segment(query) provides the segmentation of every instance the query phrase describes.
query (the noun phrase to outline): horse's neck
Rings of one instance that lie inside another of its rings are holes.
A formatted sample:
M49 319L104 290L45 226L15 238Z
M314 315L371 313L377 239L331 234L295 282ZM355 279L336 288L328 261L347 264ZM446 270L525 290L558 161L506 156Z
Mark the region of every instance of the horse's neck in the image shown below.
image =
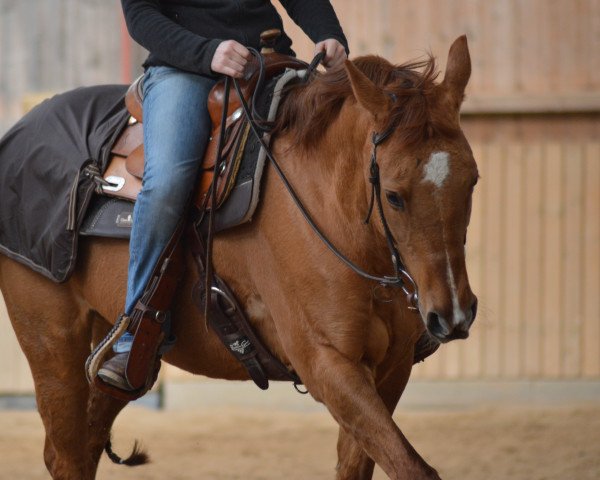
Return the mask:
M364 225L364 219L368 210L371 188L367 181L370 153L366 147L371 134L371 125L361 116L357 105L344 105L339 114L313 148L309 152L293 148L288 150L289 145L283 138L278 149L281 156L287 157L285 162L290 171L290 178L300 197L318 225L322 226L331 241L352 258L364 258L366 250L375 265L390 261L385 255L379 255L378 251L387 252L385 240L375 233L373 225Z

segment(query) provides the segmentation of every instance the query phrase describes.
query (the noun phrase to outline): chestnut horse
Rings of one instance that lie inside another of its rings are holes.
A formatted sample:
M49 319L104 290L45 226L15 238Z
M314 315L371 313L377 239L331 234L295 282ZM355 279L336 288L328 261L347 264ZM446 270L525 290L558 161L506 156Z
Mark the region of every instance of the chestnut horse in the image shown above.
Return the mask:
M388 247L377 208L368 224L364 222L371 201L370 166L373 133L394 127L390 136L378 148L384 213L402 258L419 288L418 312L410 311L400 290L386 291L393 301L381 301L381 289L376 282L360 277L332 255L309 227L273 169L267 169L263 184L263 201L252 223L218 235L214 244L215 268L235 291L256 330L274 354L299 375L313 398L326 406L339 425L337 479L370 479L376 462L393 479L434 479L440 476L415 451L391 417L408 380L412 368L414 345L426 326L440 342L466 337L475 316L476 302L467 278L464 244L470 215L472 190L479 176L473 155L459 125L459 111L470 74L470 59L465 36L458 38L450 49L444 80L437 84L433 60L396 66L374 55L360 58L335 71L318 75L314 80L292 90L283 103L273 150L288 178L325 235L353 261L367 271L381 275L392 273ZM44 461L54 479L92 480L116 415L126 405L89 387L83 367L91 346L104 336L124 304L128 250L126 241L85 237L81 242L79 263L70 280L58 285L6 257L0 255L0 285L15 332L33 373L39 411L46 429ZM229 354L212 331L207 331L202 313L195 307L190 291L198 279L191 255L187 255L187 268L172 310L178 343L164 360L194 374L233 380L248 379L245 369Z

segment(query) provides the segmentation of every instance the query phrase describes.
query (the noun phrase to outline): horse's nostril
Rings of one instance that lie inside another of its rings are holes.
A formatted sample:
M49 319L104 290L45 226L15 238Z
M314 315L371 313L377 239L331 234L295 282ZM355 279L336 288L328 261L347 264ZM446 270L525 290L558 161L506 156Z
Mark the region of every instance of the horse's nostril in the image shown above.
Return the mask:
M443 317L440 317L437 313L432 311L428 313L427 318L427 327L430 333L439 339L445 339L449 335L450 331L446 322Z
M471 319L469 325L470 326L476 318L478 306L478 300L479 299L475 298L471 306Z

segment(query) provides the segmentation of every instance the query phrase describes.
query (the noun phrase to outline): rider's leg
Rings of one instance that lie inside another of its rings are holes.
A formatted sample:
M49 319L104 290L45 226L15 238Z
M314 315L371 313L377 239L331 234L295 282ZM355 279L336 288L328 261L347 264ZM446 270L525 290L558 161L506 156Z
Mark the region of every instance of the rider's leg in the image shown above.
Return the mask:
M206 148L211 129L211 122L207 107L207 97L214 83L213 79L185 72L169 67L149 67L144 77L143 90L145 167L142 188L135 205L130 243L130 256L125 313L130 316L137 302L143 293L161 253L168 243L185 208L187 200L194 186L198 170ZM127 333L115 344L114 351L118 354L105 363L99 372L99 376L106 382L127 390L128 385L123 375L133 336Z

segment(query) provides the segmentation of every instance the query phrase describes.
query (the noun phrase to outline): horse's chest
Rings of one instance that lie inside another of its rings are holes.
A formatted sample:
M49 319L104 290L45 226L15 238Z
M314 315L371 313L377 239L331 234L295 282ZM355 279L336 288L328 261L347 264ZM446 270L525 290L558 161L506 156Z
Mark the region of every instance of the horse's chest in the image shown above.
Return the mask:
M382 362L388 350L390 342L390 332L388 327L381 317L374 315L369 325L366 338L365 355L375 366Z

